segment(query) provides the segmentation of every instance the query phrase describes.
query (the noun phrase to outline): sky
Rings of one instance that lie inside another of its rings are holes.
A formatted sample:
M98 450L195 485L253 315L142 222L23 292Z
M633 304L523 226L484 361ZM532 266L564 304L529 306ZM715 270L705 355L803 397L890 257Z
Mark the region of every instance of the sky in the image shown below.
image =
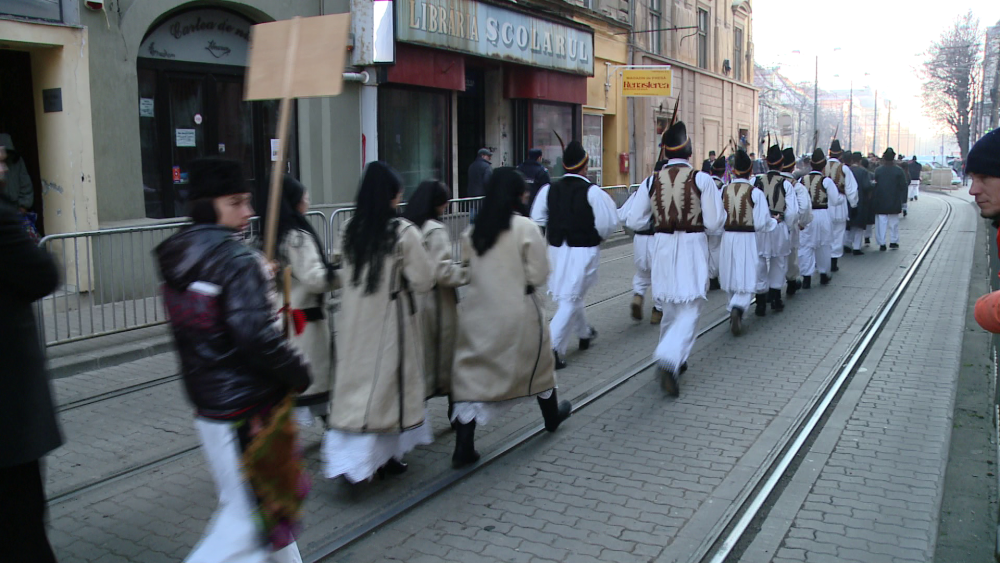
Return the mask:
M905 2L890 0L842 0L834 4L838 8L832 11L829 4L816 2L800 3L787 0L753 0L753 26L754 58L757 64L769 67L780 65L781 72L794 81L812 81L816 72L816 56L818 56L819 88L827 90L847 90L853 84L855 88L867 86L878 91L881 112L884 108L882 100L889 99L892 103L892 121L902 120L905 127L918 134L918 154L922 146L939 146L942 129L924 115L920 97L921 80L919 74L926 49L961 15L970 9L980 20L981 29L997 24L1000 19L1000 0L912 0Z

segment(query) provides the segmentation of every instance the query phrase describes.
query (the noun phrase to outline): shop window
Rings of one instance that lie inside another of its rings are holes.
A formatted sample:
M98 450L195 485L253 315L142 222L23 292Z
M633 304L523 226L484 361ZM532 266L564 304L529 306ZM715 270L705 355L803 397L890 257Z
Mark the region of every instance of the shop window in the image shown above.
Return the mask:
M546 167L553 179L566 174L562 164L562 155L563 149L560 139L567 144L573 139L573 126L574 110L572 105L536 102L532 106L531 117L532 139L533 147L541 149L542 153L542 162Z
M650 0L649 5L649 24L650 28L649 35L650 52L656 54L661 54L662 50L662 17L661 0Z
M709 13L707 10L698 8L698 18L697 55L698 59L697 63L699 68L708 69L708 43Z
M401 177L404 187L404 199L408 198L422 180L437 179L449 183L449 155L451 147L449 140L450 116L450 92L408 89L385 86L379 86L378 128L379 150L380 159L390 165Z
M599 115L583 115L582 122L583 132L582 143L589 156L588 165L586 175L591 182L599 186L603 185L602 169L603 163L603 149L602 145L603 133L603 116Z
M736 27L734 29L734 45L733 62L734 78L739 81L743 81L743 29Z

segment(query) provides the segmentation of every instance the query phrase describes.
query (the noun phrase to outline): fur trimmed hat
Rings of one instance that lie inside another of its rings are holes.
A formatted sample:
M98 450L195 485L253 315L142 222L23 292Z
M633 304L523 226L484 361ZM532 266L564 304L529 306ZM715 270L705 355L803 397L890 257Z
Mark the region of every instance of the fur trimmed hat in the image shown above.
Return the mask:
M565 148L563 154L563 166L567 173L576 173L582 170L588 163L589 157L581 142L574 140L569 143Z
M736 152L733 166L736 176L745 177L752 172L753 162L745 151L741 149Z
M827 159L822 149L816 148L813 153L810 161L813 166L821 166L826 165Z
M1000 129L995 129L977 141L968 154L965 169L966 174L971 173L994 177L1000 177Z
M251 192L246 184L241 163L235 160L216 157L204 157L192 161L189 166L188 200L209 199L234 194Z
M712 175L721 177L725 173L726 169L726 159L724 156L720 156L713 162L711 166Z
M782 154L783 158L782 165L782 171L786 172L791 171L795 168L796 156L793 148L790 147L783 149Z
M828 152L830 157L839 159L843 152L840 142L836 139L831 141L831 145Z
M683 151L690 142L686 130L686 125L681 121L677 121L664 132L661 138L661 142L662 150L667 154L675 153Z
M780 169L783 162L783 155L779 145L775 144L768 148L766 158L766 162L771 169Z

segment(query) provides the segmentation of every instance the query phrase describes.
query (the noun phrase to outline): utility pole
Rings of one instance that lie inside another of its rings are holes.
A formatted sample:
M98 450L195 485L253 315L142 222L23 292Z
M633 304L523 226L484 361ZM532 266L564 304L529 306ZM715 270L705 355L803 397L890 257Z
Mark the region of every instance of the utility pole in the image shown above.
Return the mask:
M875 95L874 111L873 136L872 153L876 155L877 129L877 122L878 124L877 111L878 106L877 103L877 90L876 88Z

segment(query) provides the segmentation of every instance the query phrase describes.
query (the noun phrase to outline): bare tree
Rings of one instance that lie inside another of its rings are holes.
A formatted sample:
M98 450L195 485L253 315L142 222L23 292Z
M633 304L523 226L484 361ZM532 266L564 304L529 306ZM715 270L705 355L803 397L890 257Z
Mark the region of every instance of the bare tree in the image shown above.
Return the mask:
M960 148L962 159L966 159L969 150L973 107L973 95L982 78L982 49L983 35L979 22L971 10L954 22L927 51L922 73L924 80L922 87L922 97L924 109L928 116L953 133Z

